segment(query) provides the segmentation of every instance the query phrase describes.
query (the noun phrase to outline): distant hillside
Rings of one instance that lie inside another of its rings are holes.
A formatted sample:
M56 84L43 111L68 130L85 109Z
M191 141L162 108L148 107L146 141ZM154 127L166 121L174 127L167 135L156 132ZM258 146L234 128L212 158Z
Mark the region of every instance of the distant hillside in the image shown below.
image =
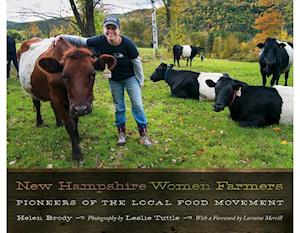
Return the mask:
M50 19L46 20L42 20L30 22L20 23L9 21L7 21L7 30L12 29L23 31L30 27L30 25L34 23L43 34L48 35L53 28L56 27L66 26L67 24L65 21L56 19Z
M132 11L119 15L121 21L122 20L141 20L145 22L151 23L151 9L140 9Z
M10 29L21 30L24 24L23 23L19 23L11 21L7 21L7 29Z
M136 10L122 14L117 15L121 22L121 26L122 34L127 36L134 40L137 45L140 46L147 47L151 45L151 9L140 9ZM68 26L67 22L62 20L52 19L47 20L42 20L30 22L20 23L9 21L7 21L7 30L15 30L18 32L10 32L10 35L14 37L17 41L21 41L29 37L36 36L32 34L33 26L37 28L36 31L41 31L42 35L46 37L53 36L53 29L57 28L59 33L64 33L71 34L75 33L67 30ZM96 22L99 27L97 31L102 33L102 22ZM28 36L26 32L29 32ZM60 28L63 30L59 30Z
M7 21L7 29L24 30L29 27L32 23L36 24L40 31L41 30L44 34L48 34L51 29L55 27L57 27L66 26L67 24L65 21L56 19L51 19L47 20L41 20L30 22L20 23L11 21ZM133 21L131 20L137 21L148 24L151 24L151 9L138 9L140 10L136 10L122 14L117 15L120 19L122 21Z

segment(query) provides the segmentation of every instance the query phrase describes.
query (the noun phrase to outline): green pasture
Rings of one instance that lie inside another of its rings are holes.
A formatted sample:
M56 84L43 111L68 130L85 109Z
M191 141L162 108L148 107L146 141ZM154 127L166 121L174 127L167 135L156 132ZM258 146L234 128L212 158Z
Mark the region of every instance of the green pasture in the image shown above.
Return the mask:
M149 123L149 135L155 143L151 148L147 148L137 142L139 137L131 111L129 99L126 94L127 106L127 123L128 141L125 147L116 147L117 131L114 125L114 108L107 80L99 73L97 77L94 89L95 99L93 103L93 111L90 115L80 118L79 131L84 160L80 167L87 168L291 168L293 164L293 126L276 125L260 129L242 128L228 118L229 113L228 109L219 113L212 111L212 102L202 102L171 97L169 87L162 81L154 83L148 77L162 61L171 64L172 60L165 49L161 51L161 61L153 58L153 53L151 49L140 49L142 57L146 81L142 90L145 110ZM56 128L54 115L48 102L42 104L42 115L46 126L41 128L35 128L35 115L31 99L22 89L14 72L7 82L7 162L9 168L70 168L79 166L71 160L71 146L69 137L64 127ZM254 85L261 85L261 79L258 63L237 62L226 60L205 59L202 63L198 57L194 59L192 68L185 66L185 61L181 60L181 69L188 69L196 71L217 72L226 72L232 77ZM290 72L289 85L293 85L293 72ZM284 85L284 77L281 75L280 84Z

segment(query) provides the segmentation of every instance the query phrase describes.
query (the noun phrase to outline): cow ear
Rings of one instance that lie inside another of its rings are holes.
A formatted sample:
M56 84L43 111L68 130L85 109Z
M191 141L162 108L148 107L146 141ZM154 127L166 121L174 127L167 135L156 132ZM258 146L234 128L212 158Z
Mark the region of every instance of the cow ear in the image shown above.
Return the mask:
M49 73L57 73L62 72L63 68L63 65L57 60L53 58L48 57L46 58L41 58L38 63L39 65L42 69L43 70Z
M100 71L104 71L105 69L105 62L102 60L104 59L98 58L97 59L94 63L93 65L95 69L95 70Z
M232 88L233 90L237 90L244 85L243 84L243 83L235 83Z
M168 67L170 69L172 69L174 65L173 64L169 64Z
M258 48L263 48L264 47L264 43L260 43L258 44L257 45Z
M216 83L213 81L209 79L207 81L206 79L206 84L210 87L215 87Z
M106 54L102 54L101 57L100 55L96 62L95 69L98 70L102 70L102 72L105 68L105 64L109 65L108 66L108 69L112 71L115 67L117 63L117 61L115 57L111 55Z
M283 48L287 45L283 43L279 43L278 46L278 48Z

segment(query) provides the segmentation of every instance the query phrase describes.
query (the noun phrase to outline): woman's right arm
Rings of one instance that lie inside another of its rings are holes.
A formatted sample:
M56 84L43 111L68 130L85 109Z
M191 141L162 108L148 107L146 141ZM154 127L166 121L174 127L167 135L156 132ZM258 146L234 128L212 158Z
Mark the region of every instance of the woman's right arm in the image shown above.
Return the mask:
M81 37L77 36L69 35L59 35L55 37L53 44L56 45L60 38L62 38L66 41L74 45L81 46L87 46L87 40L88 38Z

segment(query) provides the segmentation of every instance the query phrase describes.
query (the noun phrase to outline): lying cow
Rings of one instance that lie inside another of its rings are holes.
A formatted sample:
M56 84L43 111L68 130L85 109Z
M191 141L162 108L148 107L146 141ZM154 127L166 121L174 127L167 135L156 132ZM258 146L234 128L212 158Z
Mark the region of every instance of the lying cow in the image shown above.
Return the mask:
M18 65L16 51L16 43L13 37L7 36L7 78L11 77L10 76L11 61L12 61L16 69L16 70L18 74Z
M272 87L276 83L277 86L278 84L281 73L285 73L285 86L287 86L287 82L289 74L289 71L293 63L293 44L289 42L282 42L277 40L273 38L267 38L265 43L260 43L256 45L261 49L260 54L259 62L260 66L260 70L262 77L262 83L264 87L266 84L266 77L273 75L270 83Z
M243 82L232 79L228 76L225 75L216 82L209 80L206 81L207 85L215 88L216 96L215 103L213 107L216 112L222 111L227 105L229 108L231 117L234 121L238 121L241 127L263 127L267 125L282 123L285 124L293 124L293 87L277 86L273 86L275 88L258 86L250 86Z
M164 80L170 86L171 92L173 97L186 98L201 100L215 100L215 94L214 90L208 87L205 81L208 79L213 79L215 82L224 75L221 73L210 73L202 72L200 73L191 71L177 70L172 69L173 65L168 65L162 62L156 69L150 77L153 82L158 82L156 81Z
M115 57L108 55L102 55L98 57L93 56L92 52L86 48L77 48L62 39L60 39L55 47L52 46L53 38L49 39L43 39L35 38L30 40L23 42L19 52L20 56L19 65L19 73L21 84L25 91L32 96L34 106L36 110L36 125L40 127L43 123L40 111L40 101L50 101L55 114L57 127L64 124L72 143L72 159L79 161L81 158L81 151L79 145L78 123L79 117L92 112L93 88L96 71L105 69L105 64L108 64L109 70L113 69L116 64Z
M200 47L197 47L189 45L182 45L184 46L179 45L175 45L173 46L173 50L174 66L175 64L175 60L177 60L178 67L180 67L179 61L181 56L184 58L187 58L187 65L185 66L188 66L188 61L190 61L190 66L191 66L193 58L198 54L200 55L200 51L204 49Z

